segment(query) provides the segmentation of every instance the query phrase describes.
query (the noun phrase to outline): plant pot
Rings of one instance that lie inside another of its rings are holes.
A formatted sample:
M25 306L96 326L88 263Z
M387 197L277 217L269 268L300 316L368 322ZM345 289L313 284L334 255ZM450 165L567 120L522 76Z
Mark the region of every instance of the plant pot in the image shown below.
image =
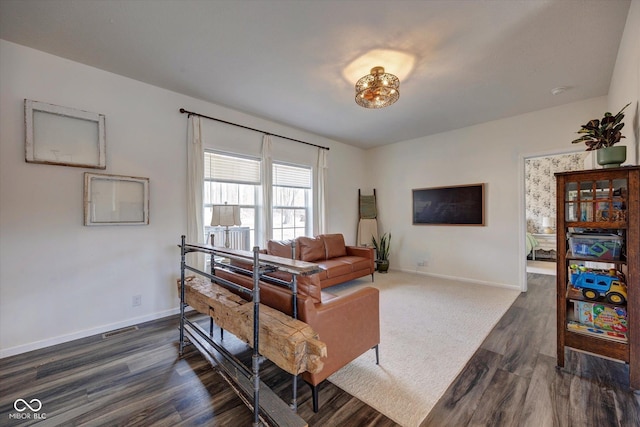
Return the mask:
M375 261L376 263L378 272L383 273L387 273L389 266L389 260L377 260Z
M626 159L626 146L622 145L618 145L616 146L606 147L596 150L597 160L598 164L606 168L614 168L619 167Z

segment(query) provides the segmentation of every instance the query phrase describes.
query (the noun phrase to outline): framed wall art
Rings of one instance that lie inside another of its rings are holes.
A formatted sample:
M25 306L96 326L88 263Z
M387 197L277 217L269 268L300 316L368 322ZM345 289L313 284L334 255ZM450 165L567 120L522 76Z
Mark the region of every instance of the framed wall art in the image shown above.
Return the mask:
M106 156L105 115L24 99L25 117L25 160L30 163L51 164L78 167L102 169L106 169Z
M485 226L485 213L484 200L485 184L479 184L417 189L412 189L413 207L413 225L452 225Z
M149 225L149 178L133 177L116 175L96 174L86 172L84 176L84 225L88 226L101 225Z

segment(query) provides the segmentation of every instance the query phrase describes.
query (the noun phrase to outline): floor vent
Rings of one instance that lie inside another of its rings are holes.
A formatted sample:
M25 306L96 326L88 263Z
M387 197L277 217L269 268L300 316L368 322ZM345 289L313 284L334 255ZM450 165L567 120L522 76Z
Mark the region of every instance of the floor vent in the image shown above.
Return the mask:
M104 339L112 337L126 333L138 330L138 326L129 326L131 327L127 327L120 329L115 330L108 332L107 332L102 335L103 339Z

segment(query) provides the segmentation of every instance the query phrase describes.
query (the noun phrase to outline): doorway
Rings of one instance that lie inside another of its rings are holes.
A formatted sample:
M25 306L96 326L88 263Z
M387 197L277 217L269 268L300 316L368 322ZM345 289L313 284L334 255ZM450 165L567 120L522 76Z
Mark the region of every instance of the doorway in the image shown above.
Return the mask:
M525 157L524 162L525 211L526 239L527 244L526 255L526 272L550 275L556 275L556 192L555 173L585 169L585 163L589 161L587 152L552 154Z

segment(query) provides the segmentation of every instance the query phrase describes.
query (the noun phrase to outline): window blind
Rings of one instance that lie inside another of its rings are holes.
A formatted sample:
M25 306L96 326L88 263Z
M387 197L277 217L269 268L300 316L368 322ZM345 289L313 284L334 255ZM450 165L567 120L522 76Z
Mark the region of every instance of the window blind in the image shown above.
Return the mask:
M205 162L204 173L205 179L228 183L235 183L255 185L260 185L260 160L246 157L227 155L215 152L205 151Z
M273 173L272 180L274 186L290 187L297 188L303 188L307 189L311 188L311 169L302 167L278 163L273 163Z

